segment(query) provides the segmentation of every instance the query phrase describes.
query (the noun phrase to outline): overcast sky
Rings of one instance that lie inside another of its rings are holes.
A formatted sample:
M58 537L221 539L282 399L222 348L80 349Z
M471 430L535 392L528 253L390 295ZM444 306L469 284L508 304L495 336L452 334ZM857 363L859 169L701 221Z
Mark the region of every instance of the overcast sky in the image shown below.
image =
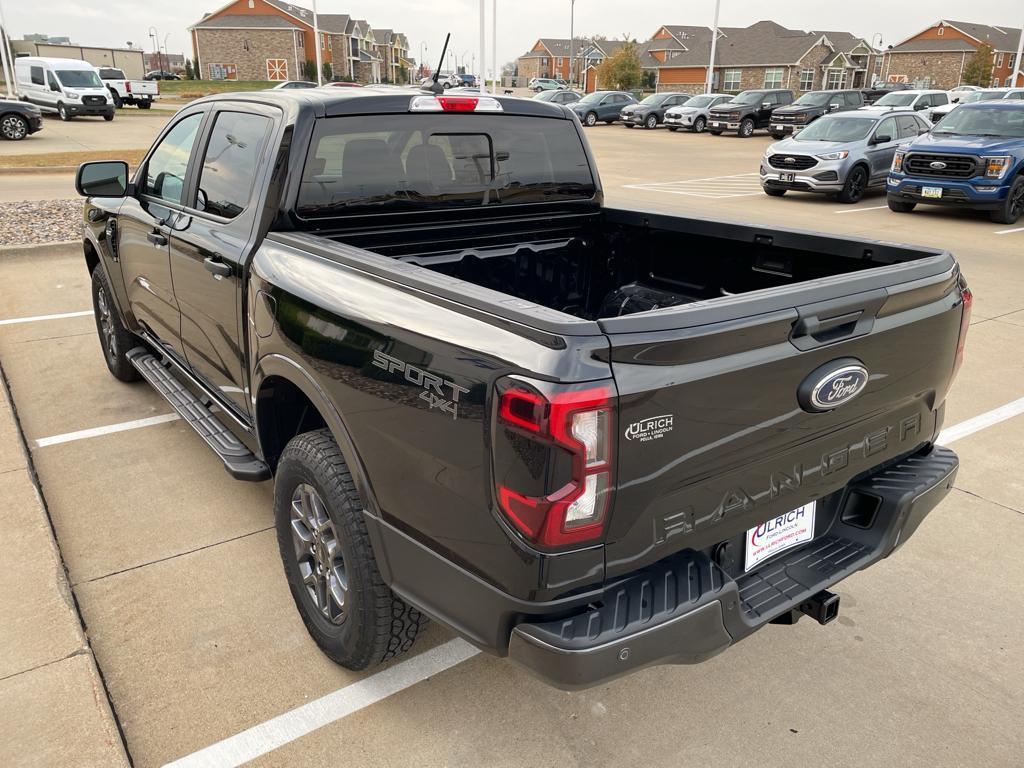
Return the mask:
M885 45L896 43L941 18L1016 27L1024 26L1024 2L1017 0L871 0L772 3L761 0L722 0L721 26L743 26L768 17L790 28L848 30L869 40L880 32ZM70 37L77 43L123 47L127 40L152 50L147 31L153 25L167 41L168 52L190 54L187 27L207 13L222 7L226 0L179 0L152 2L141 0L0 0L12 38L35 32ZM479 0L317 0L320 13L344 13L368 20L373 26L404 31L411 42L411 56L419 58L421 42L427 46L427 62L437 61L446 31L452 34L451 50L460 57L468 50L467 61L479 46ZM630 36L640 40L648 39L661 24L712 25L715 0L576 0L576 34L602 34L609 37ZM498 0L498 66L524 53L538 37L569 37L570 0ZM486 0L488 12L488 47L491 27L490 10L494 0ZM313 0L301 0L309 8Z

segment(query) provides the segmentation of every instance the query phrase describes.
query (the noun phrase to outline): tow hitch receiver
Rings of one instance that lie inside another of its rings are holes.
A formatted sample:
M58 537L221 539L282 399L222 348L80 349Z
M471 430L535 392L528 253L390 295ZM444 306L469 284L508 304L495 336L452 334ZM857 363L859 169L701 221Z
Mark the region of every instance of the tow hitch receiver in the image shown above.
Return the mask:
M838 616L840 596L826 590L822 590L806 600L799 607L800 611L813 618L820 624L826 625Z

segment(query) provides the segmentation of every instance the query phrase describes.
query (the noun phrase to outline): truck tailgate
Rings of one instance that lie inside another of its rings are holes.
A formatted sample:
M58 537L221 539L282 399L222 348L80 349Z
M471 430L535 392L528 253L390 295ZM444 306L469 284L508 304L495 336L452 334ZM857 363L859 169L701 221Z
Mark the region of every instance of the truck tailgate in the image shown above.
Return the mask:
M610 341L610 361L619 394L617 488L607 539L607 577L628 573L684 548L707 548L738 535L768 519L831 494L865 471L907 454L933 439L940 426L943 402L953 376L963 313L958 268L949 261L928 278L908 271L911 281L900 282L900 268L887 267L892 285L841 296L833 288L825 300L799 301L812 295L792 285L794 303L783 309L774 294L768 311L724 318L717 307L711 322L701 324L693 313L679 313L679 327L666 329L666 312L650 330L617 330L602 321ZM844 402L843 387L857 380L840 377L838 407L817 408L809 397L815 385L847 366L863 366L866 382L860 392ZM756 294L749 294L732 309L758 307Z
M134 80L125 82L129 92L133 95L144 95L157 96L159 93L159 81Z

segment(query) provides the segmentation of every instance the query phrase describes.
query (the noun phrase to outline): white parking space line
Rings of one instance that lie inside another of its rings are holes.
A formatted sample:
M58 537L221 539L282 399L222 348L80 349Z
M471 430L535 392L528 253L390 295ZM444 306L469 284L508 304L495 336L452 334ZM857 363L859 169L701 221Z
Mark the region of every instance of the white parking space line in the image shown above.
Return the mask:
M382 672L375 674L170 763L163 768L231 768L256 758L384 699L476 656L480 651L463 640L456 638L442 645L413 657ZM940 433L937 443L946 445L1024 413L1024 397L947 428Z
M98 427L37 439L34 444L39 448L120 432L127 431L177 420L181 417L176 412L157 416L140 419Z
M746 173L726 176L641 184L623 185L627 189L635 189L644 191L712 198L727 198L759 195L763 194L758 173Z
M995 231L995 234L999 235L1003 235L1020 232L1024 232L1024 227L1020 227L1016 228L1008 229L1003 230Z
M92 310L87 310L83 311L71 312L64 313L45 315L6 319L0 320L0 326L17 324L41 321L80 317L94 314Z
M888 205L882 205L878 206L875 206L859 208L854 208L834 211L835 214L843 214L856 213L864 211L879 210L888 208Z
M385 670L333 692L224 740L167 764L164 768L227 768L241 765L377 702L477 655L480 651L462 639L454 639Z

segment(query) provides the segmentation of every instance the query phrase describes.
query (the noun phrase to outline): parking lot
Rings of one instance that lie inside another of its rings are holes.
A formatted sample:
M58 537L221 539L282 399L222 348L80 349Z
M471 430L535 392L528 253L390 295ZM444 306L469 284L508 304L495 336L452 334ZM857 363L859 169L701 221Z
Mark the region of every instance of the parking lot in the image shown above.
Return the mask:
M106 371L96 336L84 260L72 247L0 258L0 364L12 403L0 406L0 519L12 527L34 514L41 520L20 540L0 528L19 557L3 555L4 616L0 639L9 650L0 678L0 763L7 765L212 765L505 766L818 766L1017 766L1024 748L1024 607L1013 589L1024 582L1024 478L1015 459L1024 439L1024 226L995 226L983 214L923 208L911 214L893 214L878 193L852 206L799 193L771 199L760 191L755 172L769 138L697 135L600 125L588 130L609 204L942 247L958 256L975 296L966 361L947 403L945 441L962 457L956 489L896 556L839 584L841 617L830 625L771 626L700 666L654 668L581 693L556 692L507 661L479 653L441 626L431 623L410 654L364 674L339 668L321 654L299 620L283 576L272 526L272 485L233 482L204 444L146 384L119 384ZM60 551L52 554L41 537L48 519ZM66 568L67 591L42 564ZM70 176L56 176L52 185L71 197ZM69 692L61 703L31 689ZM16 448L19 428L28 455ZM52 619L63 606L72 619Z

